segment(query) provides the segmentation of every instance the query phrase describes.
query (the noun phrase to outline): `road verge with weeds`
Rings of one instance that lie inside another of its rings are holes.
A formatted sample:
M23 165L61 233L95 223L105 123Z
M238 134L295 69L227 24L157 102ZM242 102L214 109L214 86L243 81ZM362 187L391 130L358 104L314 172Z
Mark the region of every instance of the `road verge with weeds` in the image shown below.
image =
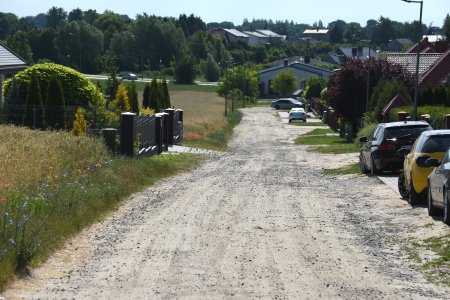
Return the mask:
M102 218L108 212L117 208L123 200L134 193L152 185L160 179L192 169L202 160L202 156L189 154L155 156L150 158L136 159L109 156L101 140L85 137L75 137L63 132L44 132L9 126L0 126L4 139L0 152L5 159L0 170L0 182L2 186L0 193L0 291L17 275L27 273L28 266L35 266L43 261L69 237L83 228ZM101 155L90 155L90 149L96 149ZM17 175L11 172L17 168ZM34 172L40 174L38 179ZM9 144L11 147L2 147Z

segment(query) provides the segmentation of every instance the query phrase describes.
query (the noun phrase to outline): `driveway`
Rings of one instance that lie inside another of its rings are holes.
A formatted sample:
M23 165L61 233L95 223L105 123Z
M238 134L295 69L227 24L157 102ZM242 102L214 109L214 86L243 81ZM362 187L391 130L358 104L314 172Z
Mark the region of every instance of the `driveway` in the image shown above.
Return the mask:
M32 277L15 283L4 295L11 298L144 299L252 299L256 298L275 299L425 299L435 298L448 299L450 289L427 282L425 276L414 268L414 262L403 249L410 241L433 235L450 233L449 228L437 221L431 229L428 225L433 220L426 216L425 208L413 209L394 192L376 178L359 175L331 176L323 174L324 169L342 167L356 160L355 155L327 155L308 152L307 146L293 145L293 138L313 128L284 125L269 107L245 109L241 124L235 128L230 153L214 156L194 171L162 181L157 186L133 195L119 210L67 242L66 246L41 267L32 271Z

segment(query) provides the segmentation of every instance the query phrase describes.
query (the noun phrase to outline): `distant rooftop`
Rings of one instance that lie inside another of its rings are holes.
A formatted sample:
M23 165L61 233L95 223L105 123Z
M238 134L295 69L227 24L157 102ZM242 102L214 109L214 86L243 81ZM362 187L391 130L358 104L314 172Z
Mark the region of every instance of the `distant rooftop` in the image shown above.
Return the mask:
M417 54L411 53L387 53L386 60L390 62L399 64L403 66L408 71L413 74L414 74L416 70ZM441 53L422 53L420 56L419 70L419 74L422 74L428 70L442 55Z
M315 28L311 29L307 29L302 33L305 34L327 34L329 31L329 29L322 29Z
M261 33L254 31L253 32L249 31L244 31L245 34L250 35L261 38L266 38L269 37Z
M226 29L224 28L223 30L235 36L240 37L248 38L249 36L244 33L239 31L235 29Z
M270 30L258 29L256 31L266 36L276 38L283 38L283 36L276 33Z
M15 72L27 68L27 62L21 58L1 43L0 44L0 72L3 73L7 73L7 71Z

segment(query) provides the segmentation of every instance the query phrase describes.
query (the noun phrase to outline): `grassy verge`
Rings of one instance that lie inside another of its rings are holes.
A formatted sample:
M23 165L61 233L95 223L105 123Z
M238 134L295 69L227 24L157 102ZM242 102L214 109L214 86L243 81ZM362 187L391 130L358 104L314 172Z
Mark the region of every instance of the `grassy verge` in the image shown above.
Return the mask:
M450 235L446 235L439 237L432 237L427 239L422 242L413 242L410 248L404 249L410 258L418 265L418 269L425 274L425 275L430 282L439 283L450 287ZM435 254L431 256L427 253L426 259L422 259L421 255L419 255L420 249L430 251Z
M10 132L11 141L5 138L3 144L13 144L6 154L0 149L0 157L4 158L0 176L2 187L0 194L0 290L18 274L25 271L27 265L35 265L44 260L70 236L90 224L100 219L109 211L116 209L121 201L133 193L153 184L158 180L195 167L203 157L187 154L179 155L162 155L144 159L112 158L105 152L101 155L95 156L90 149L97 149L100 153L104 146L99 140L75 137L59 132L41 132L6 126L1 126L3 134ZM16 167L21 176L16 176L10 172ZM38 178L33 172L39 173ZM17 157L17 161L10 158ZM31 139L36 135L36 140Z
M333 132L329 129L320 129L318 128L306 134L302 135L298 137L294 140L295 144L299 144L310 145L315 146L310 148L311 151L322 153L331 153L335 154L348 153L352 153L360 151L358 147L354 142L349 142L339 136L329 135L330 131Z
M300 123L296 122L292 122L291 124L290 122L290 125L299 126L303 126L301 127L305 126L312 127L324 126L328 126L328 125L322 122L304 122Z
M198 135L199 136L192 135L186 139L182 144L191 147L216 150L221 151L228 151L228 142L232 135L234 127L240 122L241 118L241 113L237 110L233 112L230 112L226 118L225 126L218 128L214 130L210 130L206 127L203 128L204 132L207 131L206 134Z
M356 164L349 165L342 168L332 169L324 170L323 172L324 174L333 175L342 175L355 174L359 174L360 172L359 164L358 163L354 163Z

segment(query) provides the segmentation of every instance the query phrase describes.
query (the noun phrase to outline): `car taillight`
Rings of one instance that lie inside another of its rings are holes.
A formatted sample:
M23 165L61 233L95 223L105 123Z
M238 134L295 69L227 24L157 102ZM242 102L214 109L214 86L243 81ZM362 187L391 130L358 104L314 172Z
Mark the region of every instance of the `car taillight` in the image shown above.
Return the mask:
M393 151L397 150L397 147L395 145L391 144L383 144L383 143L378 146L378 150L387 151Z

